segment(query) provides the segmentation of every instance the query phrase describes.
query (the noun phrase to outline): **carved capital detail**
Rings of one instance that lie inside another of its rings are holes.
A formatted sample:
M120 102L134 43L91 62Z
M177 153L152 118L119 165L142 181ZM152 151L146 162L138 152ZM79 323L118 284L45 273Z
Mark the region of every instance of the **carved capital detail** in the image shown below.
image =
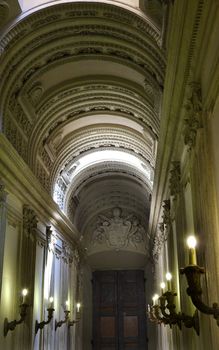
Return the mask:
M38 222L36 214L34 210L32 210L29 206L25 205L24 204L23 213L23 227L24 233L26 236L33 237L35 232L36 232L37 228L37 222Z
M189 148L190 149L194 148L196 143L196 138L198 129L202 128L202 123L201 119L202 111L202 100L201 89L200 84L196 82L192 82L191 84L190 82L190 89L189 96L185 105L186 113L186 117L184 121L184 142Z
M51 226L46 226L46 243L47 249L51 251L52 249L54 252L55 248L55 238L52 234L53 232L51 228Z
M170 230L169 229L171 223L170 206L170 200L168 199L169 200L165 200L164 199L163 204L162 208L163 206L162 224L164 225L164 229L166 230Z
M73 259L73 252L72 248L69 243L65 242L67 241L62 241L62 248L61 255L63 260L67 263L72 263Z
M180 183L181 177L180 162L176 161L173 161L172 164L172 168L170 171L170 177L169 181L170 193L172 197L173 195L175 200L180 191Z
M170 229L171 222L170 207L170 200L163 200L163 204L162 209L163 207L162 221L158 224L158 228L155 237L153 241L152 255L152 259L155 263L158 261L159 257L163 244L167 241Z

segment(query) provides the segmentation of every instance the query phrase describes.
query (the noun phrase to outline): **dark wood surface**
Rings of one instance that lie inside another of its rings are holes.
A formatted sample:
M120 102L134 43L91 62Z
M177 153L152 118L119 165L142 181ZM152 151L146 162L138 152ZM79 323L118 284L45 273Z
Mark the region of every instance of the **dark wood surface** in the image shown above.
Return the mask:
M146 315L144 283L144 273L140 270L134 270L130 271L97 271L93 273L93 350L143 350L147 349L146 342Z

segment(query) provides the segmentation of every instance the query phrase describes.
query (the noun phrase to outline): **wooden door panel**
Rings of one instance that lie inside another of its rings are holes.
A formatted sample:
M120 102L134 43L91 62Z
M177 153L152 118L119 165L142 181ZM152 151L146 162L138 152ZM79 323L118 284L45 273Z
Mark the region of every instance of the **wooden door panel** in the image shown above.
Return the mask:
M135 270L131 271L120 271L118 281L119 298L118 311L120 322L119 343L121 349L138 349L136 350L146 349L146 321L145 302L144 279L144 272L140 270Z
M103 272L97 271L93 273L93 348L96 350L119 350L118 345L118 328L117 305L117 273L114 271L105 271Z
M125 338L134 337L138 337L138 317L136 316L129 316L125 315L123 318L123 322L124 336Z
M146 325L145 304L144 281L144 276L143 271L98 271L93 273L93 350L141 350L146 349Z

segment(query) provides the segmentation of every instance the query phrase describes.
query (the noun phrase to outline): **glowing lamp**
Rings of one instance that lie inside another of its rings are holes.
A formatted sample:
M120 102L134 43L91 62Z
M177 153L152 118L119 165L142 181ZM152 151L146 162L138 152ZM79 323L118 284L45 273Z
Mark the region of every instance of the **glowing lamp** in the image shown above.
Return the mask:
M187 239L187 243L189 250L189 265L197 265L196 253L196 249L195 248L197 244L197 241L195 237L191 235Z

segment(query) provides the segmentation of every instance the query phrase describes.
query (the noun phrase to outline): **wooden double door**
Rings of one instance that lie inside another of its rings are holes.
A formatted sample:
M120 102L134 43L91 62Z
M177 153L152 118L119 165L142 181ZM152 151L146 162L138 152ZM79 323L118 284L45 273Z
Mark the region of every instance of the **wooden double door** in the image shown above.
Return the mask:
M146 316L144 278L144 273L140 270L126 271L97 271L93 273L93 340L92 342L94 350L143 350L147 349L146 334Z

